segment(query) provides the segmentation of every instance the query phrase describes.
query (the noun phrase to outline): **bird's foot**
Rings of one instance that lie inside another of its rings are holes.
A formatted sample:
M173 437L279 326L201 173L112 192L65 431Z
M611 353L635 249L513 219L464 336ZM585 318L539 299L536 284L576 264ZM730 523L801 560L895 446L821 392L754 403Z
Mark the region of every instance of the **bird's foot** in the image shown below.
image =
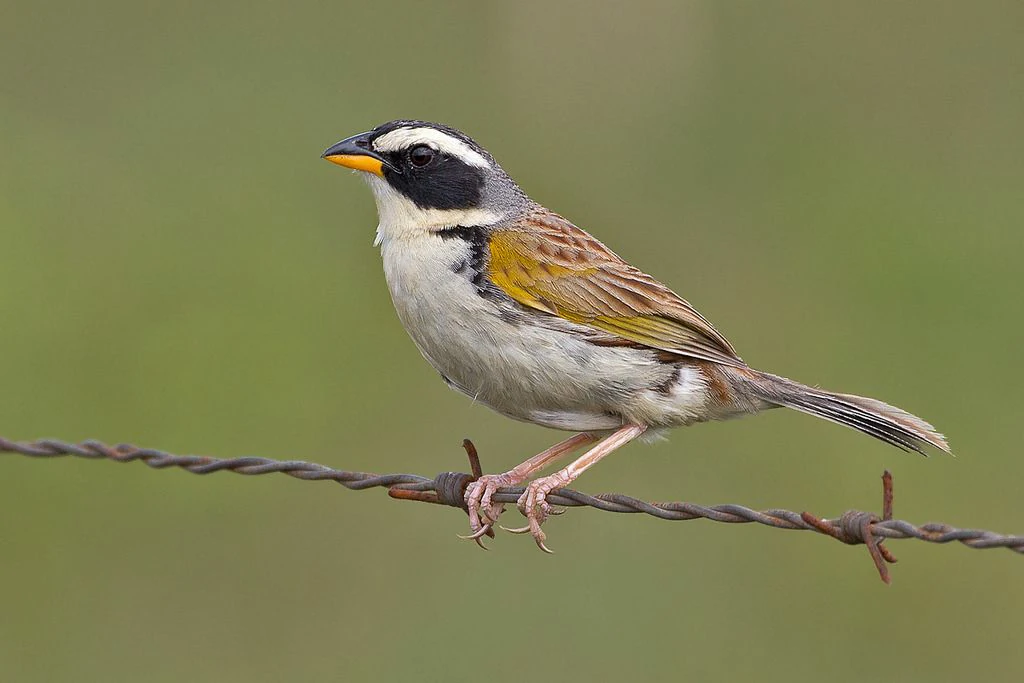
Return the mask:
M510 471L499 475L483 475L468 485L465 492L465 499L470 522L471 534L459 537L469 540L474 540L483 547L480 539L490 531L504 510L504 503L492 503L492 496L498 489L518 484L521 480L516 478Z
M546 497L552 491L568 484L571 480L562 472L558 472L549 476L537 479L529 483L526 489L517 502L517 508L528 519L528 524L521 528L512 529L506 528L510 533L530 533L541 550L547 553L553 553L545 544L546 536L541 527L548 517L562 513L565 509L556 509L547 502Z

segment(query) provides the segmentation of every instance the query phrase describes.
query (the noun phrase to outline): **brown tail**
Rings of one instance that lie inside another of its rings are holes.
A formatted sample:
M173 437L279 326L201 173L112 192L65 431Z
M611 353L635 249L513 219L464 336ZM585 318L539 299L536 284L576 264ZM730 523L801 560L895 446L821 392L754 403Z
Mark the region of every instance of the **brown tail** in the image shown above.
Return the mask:
M745 388L758 398L769 403L794 409L855 429L906 451L912 450L927 456L925 447L929 445L948 453L952 452L943 435L937 432L932 425L916 416L877 400L853 395L834 393L803 385L785 378L754 370L752 376L744 382Z

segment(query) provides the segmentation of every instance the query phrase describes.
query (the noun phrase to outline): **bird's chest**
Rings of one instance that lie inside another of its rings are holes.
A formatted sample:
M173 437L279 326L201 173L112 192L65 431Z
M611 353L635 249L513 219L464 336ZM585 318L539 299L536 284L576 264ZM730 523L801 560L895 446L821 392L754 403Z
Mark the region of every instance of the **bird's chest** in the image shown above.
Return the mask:
M385 274L398 316L420 351L453 387L508 416L529 420L536 410L588 403L602 394L600 377L593 364L596 348L567 333L531 323L515 303L487 287L481 273L486 261L486 244L471 235L440 237L436 233L383 240L382 247Z
M440 372L467 392L476 391L486 372L485 364L498 354L496 347L514 339L514 331L499 317L495 304L482 297L474 281L483 265L482 245L465 239L426 233L383 240L381 245L385 276L398 317L425 358Z

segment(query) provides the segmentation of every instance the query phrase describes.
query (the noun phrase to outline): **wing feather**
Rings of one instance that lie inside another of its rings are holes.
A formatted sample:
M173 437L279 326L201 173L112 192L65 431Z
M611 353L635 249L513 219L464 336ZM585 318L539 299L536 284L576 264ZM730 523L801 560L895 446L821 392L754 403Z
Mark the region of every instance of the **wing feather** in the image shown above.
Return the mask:
M716 329L687 302L658 281L628 264L595 238L557 215L541 209L490 233L488 275L495 285L522 305L615 335L628 342L672 353L734 366L744 365L732 346Z

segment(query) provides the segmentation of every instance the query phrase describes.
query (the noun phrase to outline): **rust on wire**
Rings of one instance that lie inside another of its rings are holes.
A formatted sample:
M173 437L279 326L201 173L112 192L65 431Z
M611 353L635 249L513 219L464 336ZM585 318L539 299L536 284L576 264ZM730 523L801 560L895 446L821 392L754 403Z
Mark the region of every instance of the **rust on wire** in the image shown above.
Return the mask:
M806 512L800 513L777 509L758 511L736 504L706 506L684 502L648 502L618 493L590 495L571 489L557 489L546 497L549 502L560 507L588 507L610 512L645 514L667 520L705 519L725 523L755 523L775 528L814 531L851 545L865 544L881 579L886 583L891 582L887 564L897 560L882 543L887 539L914 539L941 544L956 542L974 549L1003 548L1024 555L1024 536L1001 535L987 530L956 528L945 524L931 523L918 526L906 521L893 519L893 477L887 470L883 475L882 516L853 509L834 519L821 518ZM141 461L153 469L179 468L197 475L228 471L243 475L282 474L305 481L334 481L354 491L384 486L392 498L456 507L465 510L464 493L467 486L482 475L479 457L473 443L467 439L463 443L472 472L443 472L432 479L414 474L380 474L334 469L320 464L297 460L283 461L253 456L225 459L196 455L176 455L163 451L124 444L110 445L94 440L72 443L51 439L17 442L0 437L0 451L39 458L49 458L66 456L127 462ZM499 489L491 499L496 503L515 503L525 488L519 486Z
M817 517L807 512L801 512L801 519L819 532L851 545L864 544L867 548L882 581L887 584L891 584L891 577L886 563L897 563L896 559L882 543L886 538L874 534L874 526L880 522L892 520L893 494L893 477L887 469L883 474L883 515L881 519L873 513L852 510L845 513L838 519L838 524Z

